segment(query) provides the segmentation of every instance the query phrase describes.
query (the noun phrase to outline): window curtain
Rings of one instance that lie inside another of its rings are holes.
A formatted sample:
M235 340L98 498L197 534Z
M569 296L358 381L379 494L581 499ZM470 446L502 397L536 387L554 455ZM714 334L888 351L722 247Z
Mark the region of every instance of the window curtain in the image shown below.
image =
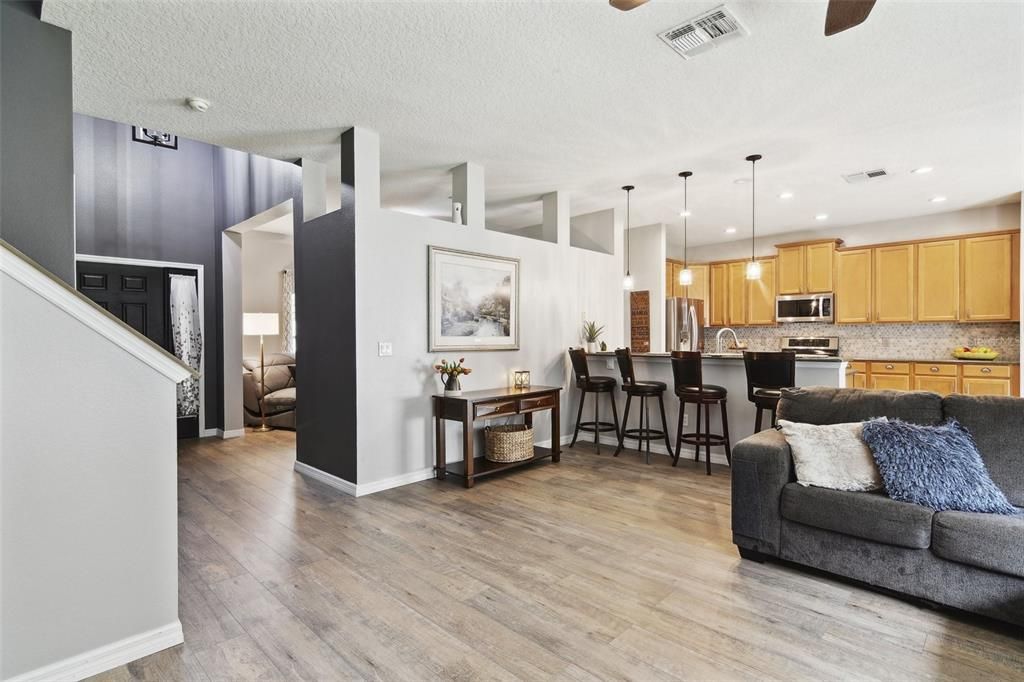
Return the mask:
M196 277L171 273L169 298L173 351L176 356L197 372L200 370L203 343L197 289ZM177 412L179 417L197 416L199 409L199 383L198 376L193 376L177 385Z
M296 326L295 303L295 283L293 267L288 267L282 273L282 305L281 318L283 322L283 334L280 348L282 352L294 356L296 351Z

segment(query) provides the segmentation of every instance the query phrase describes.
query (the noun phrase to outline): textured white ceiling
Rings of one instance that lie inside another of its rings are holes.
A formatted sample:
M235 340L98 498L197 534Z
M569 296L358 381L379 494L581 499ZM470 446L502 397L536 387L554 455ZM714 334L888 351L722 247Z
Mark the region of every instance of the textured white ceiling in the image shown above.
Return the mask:
M749 231L749 187L732 182L750 174L743 156L758 152L759 229L766 233L820 227L813 215L825 212L836 225L939 212L1004 200L1021 190L1024 2L879 2L865 24L829 39L823 36L825 2L727 2L752 34L686 62L659 41L655 34L718 3L657 0L629 13L617 12L601 0L570 2L233 2L45 0L44 19L73 30L76 111L171 130L181 135L277 157L336 159L338 133L352 124L373 128L382 135L383 199L388 206L437 216L448 213L448 168L468 159L486 166L489 223L506 227L535 223L538 195L556 189L570 191L575 214L623 204L620 185L634 183L633 225L677 221L682 191L675 172L690 168L693 244L723 240L726 225ZM840 174L885 166L894 177L867 185L847 185ZM207 114L192 113L181 104L191 94L208 98L213 105ZM935 166L932 174L911 176L912 167ZM928 203L937 193L949 197L945 204ZM795 193L790 201L776 199L783 189Z

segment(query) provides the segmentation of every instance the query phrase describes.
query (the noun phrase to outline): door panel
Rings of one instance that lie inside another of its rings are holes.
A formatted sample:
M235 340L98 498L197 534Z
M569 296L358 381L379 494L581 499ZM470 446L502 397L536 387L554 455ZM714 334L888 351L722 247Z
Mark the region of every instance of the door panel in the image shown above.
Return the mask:
M879 322L910 322L914 321L915 277L915 245L906 245L879 247L874 249L874 304L875 320Z
M746 262L730 262L728 266L728 298L726 323L731 326L738 326L745 325L747 320L747 298L746 275Z
M917 319L922 322L945 321L955 321L959 319L960 307L960 240L945 240L918 244L917 249Z
M689 298L702 300L704 303L704 324L708 324L708 317L710 313L709 290L709 266L702 264L694 264L689 266L693 274L693 284L688 287L681 287L682 292L681 295Z
M963 280L962 284L963 298L962 319L966 321L987 321L1010 320L1014 318L1013 293L1013 260L1012 256L1013 238L1008 234L964 239L962 244L963 254Z
M943 396L957 392L957 380L956 376L937 376L928 375L924 376L915 376L915 390L928 391L936 393Z
M981 395L1010 396L1013 394L1010 379L990 378L963 377L963 393L969 395Z
M775 323L775 307L776 259L766 259L759 261L763 272L760 280L747 282L749 295L747 314L747 324L754 325L770 325Z
M886 389L908 391L910 390L910 375L888 374L871 374L871 388L876 389Z
M170 351L170 346L165 317L167 301L166 276L163 268L78 261L77 266L79 291L158 345Z
M836 323L867 323L872 321L871 305L872 265L872 249L858 249L836 252Z
M726 264L715 264L710 267L710 295L711 303L709 307L709 325L714 326L724 326L726 322L726 313L728 305L728 273Z
M805 247L805 272L804 285L806 293L833 293L833 257L835 249L835 242L828 243L810 244Z
M783 295L804 293L804 286L805 276L804 272L805 258L805 247L799 246L778 248L778 294Z

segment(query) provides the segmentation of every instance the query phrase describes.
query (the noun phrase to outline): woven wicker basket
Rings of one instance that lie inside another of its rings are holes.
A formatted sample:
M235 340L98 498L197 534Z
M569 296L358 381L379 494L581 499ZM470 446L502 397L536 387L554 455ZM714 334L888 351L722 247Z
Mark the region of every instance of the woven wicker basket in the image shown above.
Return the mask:
M511 425L489 426L485 428L485 456L488 461L507 463L521 461L534 457L533 428L522 424L509 424Z

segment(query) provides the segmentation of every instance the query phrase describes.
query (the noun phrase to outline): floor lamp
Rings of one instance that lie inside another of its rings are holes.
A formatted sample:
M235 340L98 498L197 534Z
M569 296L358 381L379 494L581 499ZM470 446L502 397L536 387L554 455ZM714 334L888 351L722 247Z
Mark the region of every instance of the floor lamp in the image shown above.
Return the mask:
M267 432L273 429L267 425L264 407L264 401L266 394L266 381L264 359L264 335L279 336L279 326L278 313L243 313L243 336L260 336L260 408L261 426L254 428L254 432Z

